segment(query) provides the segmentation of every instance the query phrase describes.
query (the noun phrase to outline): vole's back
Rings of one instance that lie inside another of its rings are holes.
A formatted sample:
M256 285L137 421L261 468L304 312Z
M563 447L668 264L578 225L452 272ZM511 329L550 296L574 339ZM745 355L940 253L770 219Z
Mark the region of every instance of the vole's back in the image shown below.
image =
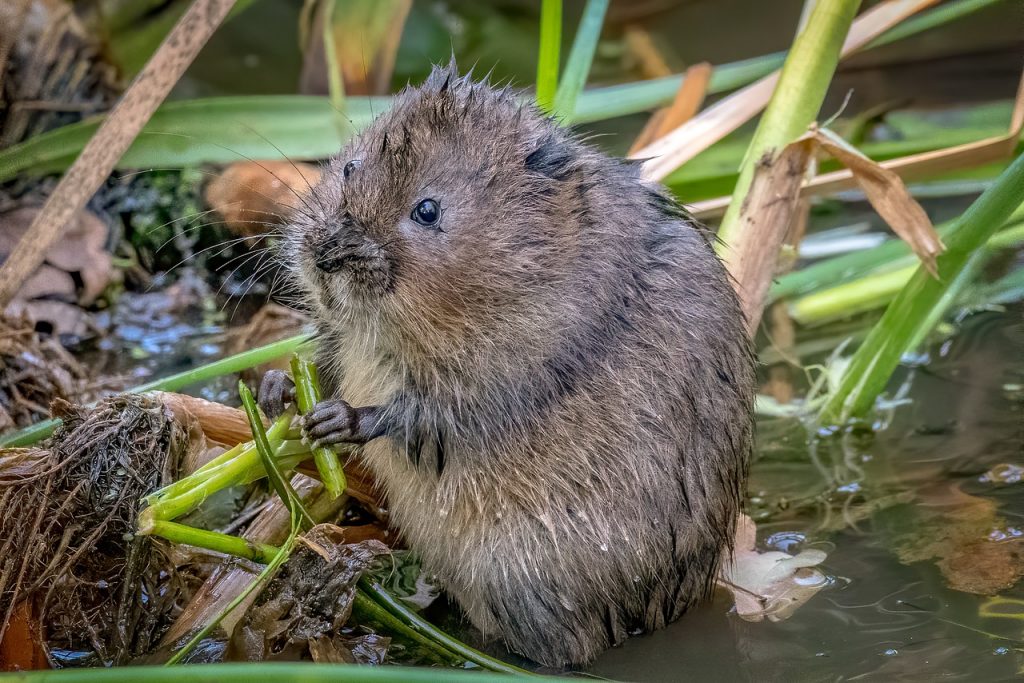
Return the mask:
M643 184L628 165L602 156L528 111L503 145L522 148L515 170L486 166L490 184L506 183L516 203L535 202L519 224L504 208L481 227L454 225L441 238L455 240L460 229L474 244L449 248L502 249L491 272L489 254L445 260L437 281L401 284L412 265L397 262L393 297L410 297L408 305L340 302L330 320L321 320L323 366L332 369L339 395L354 405L384 405L397 429L365 446L363 455L385 489L394 524L479 628L503 637L512 648L548 665L584 663L637 628L659 628L710 593L719 564L727 557L742 498L751 443L752 359L734 293L706 238L660 190ZM408 93L383 131L415 130L418 107L437 111L431 98L455 96L454 108L470 120L475 98L506 98L486 114L500 118L500 107L518 111L510 97L489 89L439 73L422 90Z

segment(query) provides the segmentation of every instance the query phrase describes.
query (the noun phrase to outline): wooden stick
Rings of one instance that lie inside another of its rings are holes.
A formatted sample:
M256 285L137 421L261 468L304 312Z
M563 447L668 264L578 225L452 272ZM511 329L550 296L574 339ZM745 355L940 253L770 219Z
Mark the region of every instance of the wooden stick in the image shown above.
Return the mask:
M0 308L5 307L24 282L41 264L50 248L59 240L66 227L100 186L232 7L236 0L195 0L166 38L65 174L25 234L0 269Z

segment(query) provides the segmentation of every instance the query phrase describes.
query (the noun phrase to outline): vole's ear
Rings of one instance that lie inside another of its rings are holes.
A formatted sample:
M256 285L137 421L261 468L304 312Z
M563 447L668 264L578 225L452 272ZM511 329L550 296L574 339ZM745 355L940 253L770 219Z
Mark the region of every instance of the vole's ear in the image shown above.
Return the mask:
M572 174L574 170L571 153L565 148L566 144L550 136L541 140L535 149L525 157L525 167L527 171L538 173L555 180L567 180Z

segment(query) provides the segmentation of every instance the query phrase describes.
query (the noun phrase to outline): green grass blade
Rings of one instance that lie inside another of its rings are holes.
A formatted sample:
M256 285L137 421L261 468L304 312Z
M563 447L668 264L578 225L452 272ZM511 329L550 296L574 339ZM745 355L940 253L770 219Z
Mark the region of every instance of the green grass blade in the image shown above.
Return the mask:
M335 125L335 111L326 97L287 95L283 96L240 96L168 102L157 111L119 162L117 168L182 167L205 163L226 163L247 159L278 159L285 155L293 159L321 159L336 153L355 129L361 128L390 104L391 98L349 98L345 115L354 123L345 136ZM62 171L70 165L104 119L101 115L45 133L0 152L0 183L27 172L36 174Z
M536 84L536 103L544 111L551 111L558 85L561 36L562 26L562 0L543 0L541 9L540 38Z
M916 271L919 261L902 240L892 240L876 248L834 259L837 263L824 262L808 269L818 271L819 277L802 282L822 284L826 282L830 285L818 288L792 301L789 306L790 316L803 326L816 325L838 319L847 318L858 313L884 307L895 297ZM1015 216L1011 216L1007 227L994 235L986 244L986 250L993 252L1005 248L1019 248L1024 241L1024 224L1015 222ZM863 266L861 278L846 277L851 271L842 264L852 262ZM956 225L952 221L939 234L946 237ZM1024 217L1024 210L1016 212L1018 221ZM904 247L898 250L885 247L895 247L900 245ZM848 258L854 256L860 257L855 260ZM790 283L781 281L780 285ZM791 275L800 275L802 271ZM867 260L874 255L874 260Z
M287 479L279 468L274 458L275 447L269 440L253 395L247 386L243 381L239 381L239 394L252 431L253 440L267 475L268 480L276 493L293 517L302 521L302 525L307 529L315 525L314 521L302 504L299 498Z
M311 339L310 335L304 334L288 338L215 361L196 368L178 373L137 386L128 390L129 393L143 393L149 391L176 391L184 387L221 376L235 373L292 353ZM58 419L49 419L15 432L0 436L0 447L14 447L27 446L49 437L60 423Z
M377 583L363 576L359 583L360 590L408 627L424 637L438 644L443 648L470 662L489 670L517 674L532 675L530 672L489 656L470 647L440 630L407 607Z
M104 667L22 672L15 674L0 674L0 681L14 683L179 683L185 679L192 683L253 683L259 681L273 681L277 683L434 683L442 678L455 683L491 683L513 680L519 677L489 672L391 666L368 666L341 664L316 664L309 662L267 662L247 663L190 664L186 670L151 666Z
M574 112L579 95L583 90L588 77L602 29L606 12L609 4L608 0L588 0L570 52L564 73L559 82L551 112L567 121Z
M894 293L904 286L916 269L916 265L912 265L858 279L811 293L794 301L788 308L791 317L800 325L806 327L856 315L863 312L880 308L890 301Z
M939 279L934 279L921 266L890 305L851 360L836 391L830 396L820 416L822 423L836 424L865 415L872 407L876 398L885 388L893 372L914 339L920 338L919 329L926 323L933 308L938 305L946 289L958 276L974 252L986 242L1017 208L1024 204L1024 155L1020 155L962 216L945 240L947 250L937 258Z

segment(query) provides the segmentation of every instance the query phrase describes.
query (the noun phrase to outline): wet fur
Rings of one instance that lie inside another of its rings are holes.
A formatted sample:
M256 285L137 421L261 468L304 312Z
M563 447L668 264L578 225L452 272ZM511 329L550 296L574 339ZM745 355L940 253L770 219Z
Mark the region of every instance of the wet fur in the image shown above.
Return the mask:
M728 556L744 490L752 437L753 364L735 295L706 235L660 187L640 182L635 165L606 157L505 91L459 77L453 66L437 68L422 87L410 88L332 163L289 233L287 260L306 291L320 330L319 363L335 394L355 406L384 405L391 432L363 447L363 456L386 492L394 524L480 630L501 636L511 648L547 665L584 664L634 630L660 628L709 595L719 564ZM412 207L428 196L442 203L441 230L426 229L409 220ZM317 260L334 259L331 273L316 268ZM353 158L362 162L347 178L342 169Z

